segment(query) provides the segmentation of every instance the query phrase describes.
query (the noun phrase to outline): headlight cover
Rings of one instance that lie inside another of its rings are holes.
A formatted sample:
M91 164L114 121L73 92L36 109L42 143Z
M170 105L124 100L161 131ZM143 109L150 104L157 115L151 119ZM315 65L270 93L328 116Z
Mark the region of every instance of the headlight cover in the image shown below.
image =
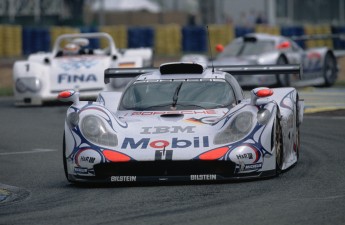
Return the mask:
M239 140L246 136L252 128L253 126L253 121L254 117L252 113L250 112L242 112L235 116L235 117L231 122L229 126L223 131L219 133L215 136L214 143L215 144L224 144L234 142Z
M116 135L108 131L102 120L99 117L91 115L87 115L89 116L84 117L81 122L81 130L85 138L91 142L95 144L105 146L116 147L118 144L118 140Z
M16 89L19 93L23 93L28 91L31 92L35 93L41 90L42 85L39 79L34 77L26 77L22 78L18 78L16 81L15 85Z

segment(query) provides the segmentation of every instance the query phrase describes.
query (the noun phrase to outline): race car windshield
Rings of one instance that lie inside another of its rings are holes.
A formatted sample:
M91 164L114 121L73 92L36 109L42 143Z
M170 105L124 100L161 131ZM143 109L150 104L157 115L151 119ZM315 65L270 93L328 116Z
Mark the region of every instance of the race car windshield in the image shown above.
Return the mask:
M125 92L118 110L154 111L167 110L209 109L230 107L234 104L235 100L232 88L226 81L222 80L216 81L212 80L202 81L184 81L179 80L175 81L140 82L136 82L129 87Z
M242 41L236 41L227 46L222 53L217 56L217 59L232 57L243 56L256 55L268 52L274 50L274 42L270 41L263 41L259 40L261 41L246 41L240 42Z

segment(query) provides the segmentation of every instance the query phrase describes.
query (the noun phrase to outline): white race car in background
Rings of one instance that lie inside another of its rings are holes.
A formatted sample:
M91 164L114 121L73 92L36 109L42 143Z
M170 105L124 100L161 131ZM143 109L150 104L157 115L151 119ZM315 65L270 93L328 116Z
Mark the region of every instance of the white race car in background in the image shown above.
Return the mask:
M16 105L40 105L46 101L56 100L57 94L63 90L69 89L73 89L79 92L81 97L88 98L96 98L101 90L114 90L123 88L129 79L124 79L106 86L103 81L104 70L110 67L116 68L131 67L143 67L152 66L153 54L152 49L148 48L128 49L117 49L111 36L106 33L80 33L78 34L65 34L58 37L51 53L37 53L29 55L28 60L15 62L13 69L13 77L15 101ZM94 49L89 46L89 43L92 39L105 40L106 48Z

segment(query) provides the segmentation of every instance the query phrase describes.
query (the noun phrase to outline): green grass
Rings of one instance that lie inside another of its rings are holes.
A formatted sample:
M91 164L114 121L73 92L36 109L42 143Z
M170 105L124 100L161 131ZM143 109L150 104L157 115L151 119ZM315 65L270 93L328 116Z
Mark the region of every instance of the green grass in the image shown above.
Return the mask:
M345 80L340 80L336 81L336 82L334 86L337 87L345 87Z
M12 87L3 87L1 88L0 89L0 96L9 96L13 95L13 91Z

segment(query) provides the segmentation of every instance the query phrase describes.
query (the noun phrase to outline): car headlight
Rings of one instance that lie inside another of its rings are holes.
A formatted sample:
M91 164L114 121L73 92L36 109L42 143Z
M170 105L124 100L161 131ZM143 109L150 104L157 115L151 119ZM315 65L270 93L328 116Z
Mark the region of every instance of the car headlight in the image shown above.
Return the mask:
M18 92L23 93L29 91L34 93L40 91L42 86L40 80L34 77L26 77L22 78L18 78L15 83L16 89Z
M253 126L253 119L254 117L252 113L248 112L243 112L237 115L236 115L234 119L232 120L230 124L225 130L221 132L216 135L214 140L214 144L224 144L234 142L239 140L246 136L252 128Z
M116 135L108 131L102 120L99 117L91 115L87 115L89 116L84 117L81 122L81 130L85 138L91 142L98 145L116 147L118 143L118 140Z

